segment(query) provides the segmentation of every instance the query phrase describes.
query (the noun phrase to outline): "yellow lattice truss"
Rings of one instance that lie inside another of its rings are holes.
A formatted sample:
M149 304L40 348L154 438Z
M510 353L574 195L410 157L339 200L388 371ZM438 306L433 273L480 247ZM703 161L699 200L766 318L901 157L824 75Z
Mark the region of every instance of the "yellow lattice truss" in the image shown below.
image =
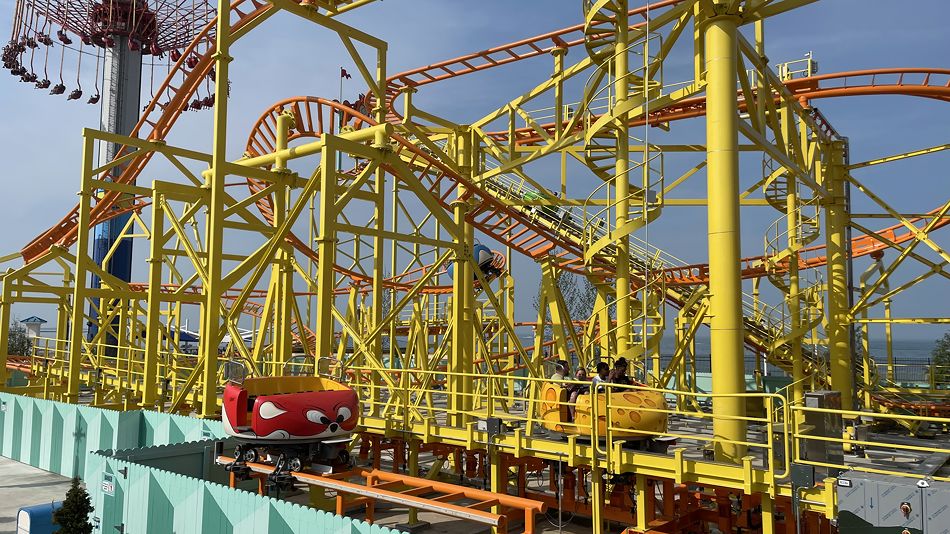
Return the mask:
M611 475L628 476L640 504L651 498L655 479L754 496L763 509L761 531L774 531L774 503L792 495L787 476L791 462L829 467L800 453L814 439L845 450L870 445L853 436L816 436L806 422L821 410L803 405L807 391L829 389L841 391L841 408L829 412L851 422L863 413L897 422L918 435L946 425L939 395L950 373L931 368L927 383L898 389L892 360L880 373L866 346L868 324L901 324L948 322L948 318L892 318L889 305L910 287L947 278L948 255L930 235L949 221L950 201L925 214L902 214L861 183L859 169L945 150L945 145L850 165L847 142L810 103L814 98L880 91L950 99L950 90L924 69L888 69L869 79L854 73L817 76L813 60L768 65L761 23L810 0L667 0L642 9L622 0L586 0L582 25L393 76L386 69L387 43L336 20L336 15L372 2L220 2L219 18L196 39L208 51L192 69L179 60L159 94L169 102L151 102L131 137L85 129L80 201L75 211L24 249L25 263L2 274L0 350L7 348L10 318L17 303L56 307L55 336L37 339L31 355L4 355L0 375L10 392L118 409L149 409L218 418L221 387L238 365L251 375L328 374L346 381L361 394L365 433L408 442L417 462L420 443L488 451L493 491L507 491L509 470L498 467L500 454L590 468L590 513L596 533L608 516ZM245 135L228 126L227 80L232 46L282 9L338 35L368 89L366 99L352 104L309 96L289 98L266 109L249 134L244 155L236 160L224 150L230 135ZM469 125L416 108L412 95L429 83L544 55L552 58L552 76ZM645 229L675 205L708 207L708 264L688 265L641 238ZM147 279L119 281L91 259L91 227L125 212L132 214L120 238L148 248ZM210 154L171 145L163 139L212 68L217 79ZM598 397L573 400L565 390L582 382L550 380L553 359L588 368L629 359L634 386L609 385ZM519 338L512 259L533 259L541 278L532 342ZM848 212L847 191L871 198L895 225L874 231ZM704 325L711 329L712 386L703 392L697 382L695 337ZM693 80L664 81L664 67L683 41L692 43ZM567 273L589 281L590 313L575 318L561 278ZM678 121L705 116L705 145L654 142L671 137ZM770 390L758 369L747 385L745 351L788 374L787 388ZM822 484L803 492L802 509L834 517L834 485ZM708 449L709 455L624 447L631 435L649 443L672 437ZM739 224L745 206L771 206L776 222L766 229ZM744 190L739 181L739 153L761 156L761 177ZM560 162L561 183L547 187L528 170L544 158ZM765 235L761 256L740 256L739 231ZM97 141L123 145L117 159L97 167L92 152ZM575 199L567 194L579 161L592 188ZM184 317L199 316L197 351L186 350ZM148 161L168 161L180 174L151 181ZM677 193L705 175L709 195L691 199ZM644 532L656 518L642 505L628 523ZM849 273L849 255L875 258L866 274ZM491 436L479 422L499 417L509 431ZM892 273L914 264L926 270L890 283ZM663 335L676 337L671 359L659 352ZM848 297L851 275L863 291L852 303ZM674 160L688 171L666 176ZM103 279L101 290L89 286L92 273ZM738 30L754 26L753 42ZM866 332L855 347L852 330Z

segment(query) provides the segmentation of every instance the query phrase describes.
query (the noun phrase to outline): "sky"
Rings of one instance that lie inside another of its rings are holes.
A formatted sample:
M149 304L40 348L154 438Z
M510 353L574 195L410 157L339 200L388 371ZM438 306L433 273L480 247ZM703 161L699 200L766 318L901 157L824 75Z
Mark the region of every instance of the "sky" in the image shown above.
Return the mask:
M4 209L0 210L0 255L15 251L63 216L76 203L81 159L81 128L98 126L98 107L47 95L7 75L0 78L0 147L6 157ZM919 0L897 12L893 2L878 0L823 0L769 20L766 26L767 54L773 63L800 58L812 51L823 73L886 67L949 67L950 33L944 29L950 6L945 0ZM385 0L342 16L341 20L389 42L388 71L394 73L582 22L580 0L487 0L475 3L452 0ZM339 96L339 67L356 72L334 34L282 12L254 31L233 49L229 150L238 158L249 127L272 102L295 95ZM878 96L820 101L818 107L850 142L852 162L950 142L950 104L901 96ZM550 74L551 59L544 57L423 88L415 99L417 106L460 123L474 121L544 80ZM929 210L950 197L947 173L950 151L854 173L893 206L910 211ZM688 262L706 262L705 208L668 207L647 232L650 242ZM945 280L909 290L894 303L896 316L945 316L950 287ZM168 138L170 143L202 150L210 149L210 112L187 113ZM743 210L742 255L762 254L765 229L782 215L768 207ZM670 134L650 132L656 142L702 142L705 123L700 119L675 126ZM512 267L523 303L537 290L538 270L529 259L517 258ZM667 83L692 78L688 43L680 43L664 70ZM929 340L939 336L945 327L896 328L895 335ZM570 177L569 196L583 198L596 182L579 173ZM542 164L529 170L534 178L553 189L557 185L556 166ZM761 159L743 157L741 183L753 184L761 171ZM694 156L667 158L667 180L700 160ZM702 172L683 186L683 194L696 197L706 190ZM1 0L0 27L10 27L14 1ZM344 97L350 99L366 89L355 78L345 83ZM518 307L518 320L531 319L535 312L528 304ZM855 198L855 211L873 211L867 199ZM567 55L568 64L580 60L584 51L578 46ZM159 169L142 177L147 183L168 171ZM866 222L872 228L892 224L876 219ZM934 240L946 247L950 242L942 233ZM14 312L23 317L32 314L28 306ZM858 272L868 266L865 259L854 263ZM135 253L143 259L143 245ZM911 268L904 277L920 272Z

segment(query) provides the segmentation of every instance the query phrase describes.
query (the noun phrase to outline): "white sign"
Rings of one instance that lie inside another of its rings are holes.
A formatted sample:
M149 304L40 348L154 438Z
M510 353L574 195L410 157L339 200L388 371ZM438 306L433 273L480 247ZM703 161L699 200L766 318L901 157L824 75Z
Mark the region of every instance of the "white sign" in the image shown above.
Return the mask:
M115 487L112 475L108 474L104 474L103 480L101 484L101 489L104 494L110 496L114 496Z

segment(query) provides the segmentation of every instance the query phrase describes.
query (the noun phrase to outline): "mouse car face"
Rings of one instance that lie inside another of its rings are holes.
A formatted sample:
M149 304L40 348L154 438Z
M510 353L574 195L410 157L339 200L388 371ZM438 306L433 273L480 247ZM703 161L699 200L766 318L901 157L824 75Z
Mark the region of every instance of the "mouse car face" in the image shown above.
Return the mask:
M267 439L318 439L346 435L354 429L358 421L357 398L355 392L351 391L327 391L261 396L256 399L253 415L253 430L259 437Z
M346 435L355 429L358 421L358 398L353 390L335 390L263 395L251 399L253 403L250 416L250 429L244 428L245 419L240 412L247 407L247 394L239 388L229 385L225 392L224 412L225 426L229 434L267 440L298 440L321 439Z

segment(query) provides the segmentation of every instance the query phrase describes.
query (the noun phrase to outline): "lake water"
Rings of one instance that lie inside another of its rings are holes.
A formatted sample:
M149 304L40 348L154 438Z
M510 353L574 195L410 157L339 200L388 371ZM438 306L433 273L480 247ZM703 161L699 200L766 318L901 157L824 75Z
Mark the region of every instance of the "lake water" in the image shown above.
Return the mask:
M916 382L926 379L929 361L936 341L930 340L893 339L893 350L894 360L896 364L895 377L895 382ZM708 338L700 338L696 340L697 364L697 372L711 372L711 363L709 358L710 346ZM883 372L883 367L886 361L886 348L884 339L872 339L870 343L870 353ZM675 349L675 340L671 338L664 338L661 343L661 363L665 366ZM745 356L745 366L747 372L751 372L755 366L755 354L747 352ZM531 335L522 334L519 337L525 346L533 345L533 339ZM782 373L779 369L769 366L769 373Z

